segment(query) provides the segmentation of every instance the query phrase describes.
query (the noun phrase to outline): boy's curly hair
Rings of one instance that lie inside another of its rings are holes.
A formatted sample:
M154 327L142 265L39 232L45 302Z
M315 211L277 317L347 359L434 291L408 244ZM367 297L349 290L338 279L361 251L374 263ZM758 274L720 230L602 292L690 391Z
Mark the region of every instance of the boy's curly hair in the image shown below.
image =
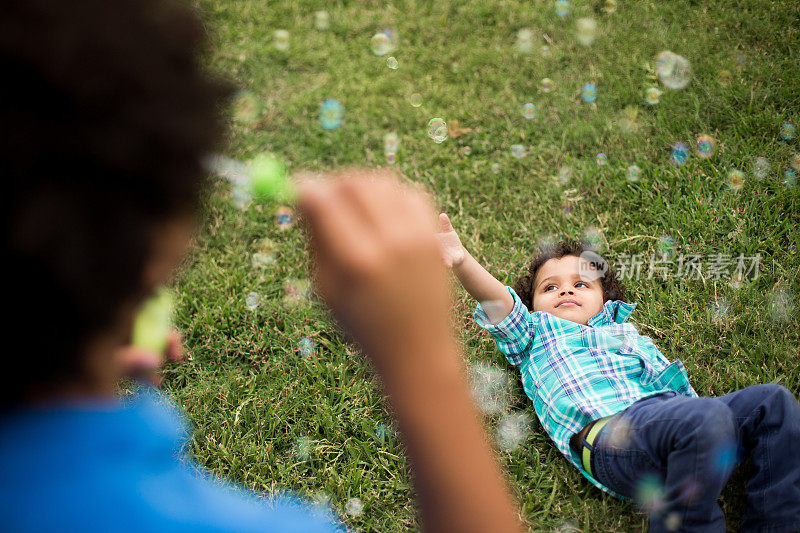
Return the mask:
M0 141L0 166L3 170L4 225L5 229L7 332L21 342L13 352L18 373L2 385L0 407L33 388L81 375L81 356L87 343L115 322L123 304L144 297L143 270L156 234L164 222L197 212L204 180L203 156L217 147L224 134L223 108L233 90L227 82L207 72L201 62L208 41L201 21L184 2L157 0L82 0L76 3L53 0L8 0L0 18L0 69L9 81L0 85L0 119L6 133Z
M582 253L589 251L594 252L608 267L601 279L604 301L615 300L626 300L625 290L606 260L599 255L596 249L583 241L567 240L562 240L552 244L544 245L538 248L533 259L527 269L527 273L517 280L513 288L529 311L534 312L533 301L534 283L537 273L544 263L551 259L559 259L565 256L571 256L580 257Z

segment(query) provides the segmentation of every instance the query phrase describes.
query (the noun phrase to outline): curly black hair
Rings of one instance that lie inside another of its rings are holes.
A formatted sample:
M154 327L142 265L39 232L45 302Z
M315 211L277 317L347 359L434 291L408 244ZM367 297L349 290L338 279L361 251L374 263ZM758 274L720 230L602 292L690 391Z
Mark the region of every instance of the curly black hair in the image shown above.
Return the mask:
M594 259L601 261L600 269L607 268L601 278L604 302L611 300L626 300L625 289L608 263L598 252L596 248L583 241L570 240L568 239L559 241L553 244L548 244L538 247L533 259L527 268L527 273L516 281L513 288L525 306L532 312L534 311L533 302L534 283L537 273L544 263L551 259L559 259L565 256L571 256L580 257L583 252L593 252L598 255Z
M4 174L3 209L7 263L7 331L23 342L5 357L14 357L19 373L3 382L0 407L22 395L33 383L50 382L80 374L80 355L90 340L114 322L123 304L146 296L141 275L155 235L163 223L184 214L197 213L206 174L201 159L218 145L224 136L224 111L233 87L201 66L207 43L207 36L199 17L183 3L160 0L82 0L74 3L55 0L12 0L4 3L0 26L0 69L8 80L0 86L0 115L5 133L0 144L0 166Z

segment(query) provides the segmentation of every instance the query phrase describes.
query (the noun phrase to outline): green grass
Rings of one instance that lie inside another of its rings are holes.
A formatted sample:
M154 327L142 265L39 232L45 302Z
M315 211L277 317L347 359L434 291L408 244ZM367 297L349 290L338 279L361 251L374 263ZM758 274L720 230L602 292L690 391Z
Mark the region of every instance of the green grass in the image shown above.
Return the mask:
M800 245L800 194L780 181L798 142L784 143L777 133L785 120L800 126L800 70L798 64L800 4L759 1L660 2L620 0L613 15L600 10L602 2L574 1L567 19L557 18L551 2L484 1L480 2L272 2L200 0L198 8L213 38L208 65L260 96L266 119L256 128L232 127L225 154L244 160L266 150L284 157L291 169L333 169L349 165L384 165L383 134L395 130L402 140L397 166L408 179L424 184L451 218L469 250L501 281L511 285L524 269L538 240L549 234L579 237L587 227L600 228L607 244L603 251L612 262L623 254L654 253L659 235L671 235L680 250L701 254L762 255L759 277L734 290L726 280L626 279L630 300L639 304L630 320L671 359L682 359L698 394L720 395L751 384L777 381L800 395L800 340L796 305L788 323L775 323L767 311L768 296L777 285L800 294L800 256L789 252L790 244ZM275 205L259 205L242 212L231 205L226 184L221 183L210 193L196 247L175 282L180 294L178 324L187 337L188 361L167 370L166 389L189 414L196 428L189 452L210 470L260 492L288 490L310 495L323 490L351 528L373 531L418 530L409 466L396 435L381 443L371 436L376 423L392 423L388 406L368 366L318 303L293 308L282 303L284 279L309 277L305 233L299 225L282 232L273 221ZM633 531L647 528L632 506L597 491L562 457L537 423L532 437L516 451L498 453L531 531L548 531L569 520L585 531ZM508 367L492 341L471 319L474 303L460 287L452 312L466 359ZM670 49L690 59L694 76L686 90L665 90L658 105L648 107L643 98L659 50ZM679 169L669 163L669 147L678 139L690 144L703 132L717 137L718 151L707 161L694 156ZM388 26L398 31L397 71L369 51L370 36ZM436 145L424 134L428 119L438 116L475 131ZM262 272L249 266L254 243L267 236L281 248L275 266ZM324 98L340 99L347 112L339 130L324 131L317 120L319 105ZM592 47L581 47L571 35L577 17L594 16L600 35ZM742 475L736 476L723 496L732 530L742 511ZM729 320L713 323L708 304L717 295L731 302ZM520 54L514 47L517 30L531 27L536 41L532 54ZM755 156L768 156L773 167L767 180L755 181L749 169ZM638 110L637 132L623 133L617 121L628 105ZM302 435L312 439L311 458L305 462L293 458L292 445ZM315 338L319 350L310 361L300 358L296 343L305 335ZM731 168L741 168L748 176L741 191L727 189L724 179ZM276 28L291 32L290 51L280 53L271 43ZM343 514L344 504L350 496L362 499L366 511L357 518ZM332 22L328 31L315 30L313 12L327 8ZM596 105L581 102L579 92L586 82L598 85ZM568 188L583 197L567 217L561 205ZM246 310L243 298L253 289L265 297L255 312ZM574 168L572 180L563 187L552 178L563 164ZM517 384L514 407L535 416L531 404ZM635 162L644 170L640 182L627 182L624 169ZM519 110L529 100L538 106L537 117L526 121ZM510 156L510 144L525 144L529 156L518 161ZM424 105L413 109L406 98L420 92ZM542 94L539 80L551 77L554 90ZM733 74L727 87L717 81L722 68ZM593 162L600 151L609 155L604 169ZM549 57L539 54L546 35L551 44ZM486 418L488 432L497 420Z

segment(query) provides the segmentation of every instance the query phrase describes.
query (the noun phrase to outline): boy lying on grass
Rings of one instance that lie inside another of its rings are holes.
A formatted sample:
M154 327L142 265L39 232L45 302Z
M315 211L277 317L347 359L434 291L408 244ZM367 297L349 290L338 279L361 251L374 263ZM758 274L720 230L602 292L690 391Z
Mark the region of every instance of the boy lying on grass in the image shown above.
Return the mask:
M800 531L800 404L786 388L772 384L754 385L717 398L699 397L691 386L681 361L670 363L651 341L626 320L637 305L624 302L624 290L602 257L580 244L562 242L542 249L513 289L497 281L466 251L445 213L441 213L439 239L445 265L453 270L465 289L478 301L474 316L479 325L491 333L510 363L518 367L526 394L530 397L542 426L560 450L593 485L622 499L635 498L650 514L650 531L725 532L725 519L716 501L736 464L749 456L755 469L746 487L747 503L742 526L746 531Z

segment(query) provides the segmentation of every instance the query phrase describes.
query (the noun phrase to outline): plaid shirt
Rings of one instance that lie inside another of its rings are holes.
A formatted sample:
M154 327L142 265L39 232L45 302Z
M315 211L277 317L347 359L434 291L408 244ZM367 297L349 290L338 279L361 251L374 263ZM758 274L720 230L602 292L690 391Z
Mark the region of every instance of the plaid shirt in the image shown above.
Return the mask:
M560 451L597 487L619 498L626 499L603 485L586 472L578 455L570 449L569 439L593 420L616 414L640 399L669 391L693 397L698 396L689 383L684 366L678 359L671 364L648 337L640 335L634 325L625 322L636 306L619 300L606 301L601 311L582 325L542 311L530 312L511 287L507 287L514 300L514 306L509 315L496 325L491 324L481 305L477 305L474 316L479 325L491 333L510 363L519 367L524 390L532 400L539 420Z

